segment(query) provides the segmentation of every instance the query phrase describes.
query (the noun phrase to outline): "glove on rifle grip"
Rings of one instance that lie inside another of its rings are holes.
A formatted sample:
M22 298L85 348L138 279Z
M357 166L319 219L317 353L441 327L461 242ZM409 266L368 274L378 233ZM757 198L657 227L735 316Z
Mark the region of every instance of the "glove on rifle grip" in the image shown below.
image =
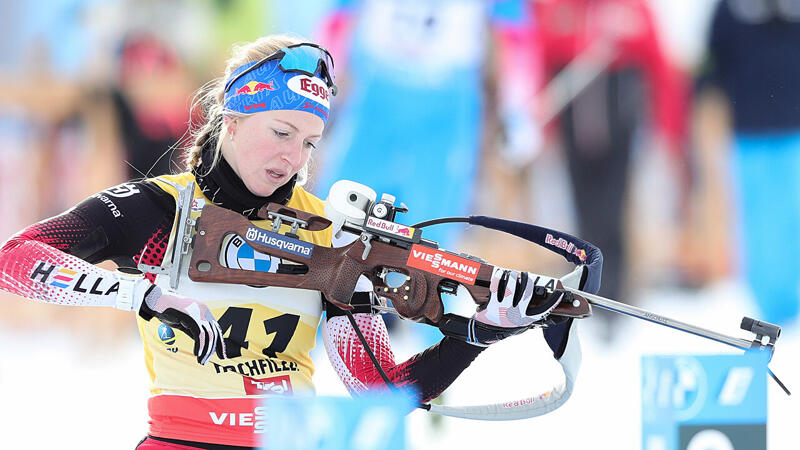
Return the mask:
M552 306L552 302L557 301L563 293L563 298L560 299L561 302L570 303L572 302L572 293L558 290L549 293L544 286L536 286L533 292L533 296L531 301L526 309L526 315L533 316L540 314L548 309Z

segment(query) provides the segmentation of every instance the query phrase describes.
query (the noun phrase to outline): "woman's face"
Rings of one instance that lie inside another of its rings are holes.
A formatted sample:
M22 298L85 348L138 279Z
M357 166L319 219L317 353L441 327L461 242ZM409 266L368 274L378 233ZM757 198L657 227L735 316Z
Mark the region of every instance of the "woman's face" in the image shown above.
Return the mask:
M256 195L264 197L271 195L276 189L287 182L305 166L312 151L321 137L324 127L324 123L321 118L308 112L291 110L261 111L245 117L231 118L228 127L228 137L223 141L222 151L225 158L250 191Z

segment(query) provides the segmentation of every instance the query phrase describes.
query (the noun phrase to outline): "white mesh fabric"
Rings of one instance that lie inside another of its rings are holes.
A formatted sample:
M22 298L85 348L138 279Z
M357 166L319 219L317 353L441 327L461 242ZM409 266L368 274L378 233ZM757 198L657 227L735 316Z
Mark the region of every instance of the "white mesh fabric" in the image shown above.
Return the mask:
M349 321L346 316L337 316L327 320L323 325L322 333L325 346L329 359L340 378L351 393L359 393L368 390L370 385L377 381L377 371ZM394 366L394 356L390 346L388 334L384 321L380 316L366 313L353 314L357 324L382 367Z

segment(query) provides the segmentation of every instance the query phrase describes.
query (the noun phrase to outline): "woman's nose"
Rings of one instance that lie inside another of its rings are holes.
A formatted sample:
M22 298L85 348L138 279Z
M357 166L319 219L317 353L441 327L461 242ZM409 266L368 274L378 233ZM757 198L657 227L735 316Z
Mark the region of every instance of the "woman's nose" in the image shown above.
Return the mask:
M302 163L303 145L303 141L299 142L294 142L288 143L284 146L283 150L282 155L283 160L289 164L294 170L299 170L300 166Z

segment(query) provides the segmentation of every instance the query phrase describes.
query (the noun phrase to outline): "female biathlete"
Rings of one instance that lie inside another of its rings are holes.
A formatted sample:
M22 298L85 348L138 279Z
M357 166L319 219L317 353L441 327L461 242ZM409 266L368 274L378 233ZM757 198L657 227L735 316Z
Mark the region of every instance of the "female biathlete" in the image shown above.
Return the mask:
M322 216L325 204L300 187L307 175L307 163L325 128L333 88L333 64L330 54L319 46L283 36L270 36L236 48L223 77L207 85L199 96L205 121L195 132L193 145L187 149L185 173L123 184L95 194L64 213L24 229L0 246L0 288L33 300L66 305L112 307L136 312L151 384L149 435L136 447L141 450L176 448L249 448L262 442L259 399L271 395L300 395L312 393L313 364L309 356L324 309L327 315L324 335L329 356L343 382L354 392L387 388L343 312L325 301L317 291L273 287L261 288L232 284L194 283L182 272L178 292L170 290L167 276L140 273L136 268L139 263L160 266L172 245L176 227L176 197L189 182L196 182L191 214L196 218L206 201L242 214L262 229L269 225L255 214L266 202L277 202ZM390 381L419 402L438 397L485 347L447 337L401 364L395 364L383 320L371 311L371 285L353 296L357 321ZM554 305L542 305L537 315L525 315L532 288L529 274L497 269L489 308L475 315L477 320L499 327L519 327L544 318ZM299 231L300 239L319 245L333 246L330 229L319 232ZM110 259L120 267L114 272L93 265ZM248 258L244 248L235 258Z

